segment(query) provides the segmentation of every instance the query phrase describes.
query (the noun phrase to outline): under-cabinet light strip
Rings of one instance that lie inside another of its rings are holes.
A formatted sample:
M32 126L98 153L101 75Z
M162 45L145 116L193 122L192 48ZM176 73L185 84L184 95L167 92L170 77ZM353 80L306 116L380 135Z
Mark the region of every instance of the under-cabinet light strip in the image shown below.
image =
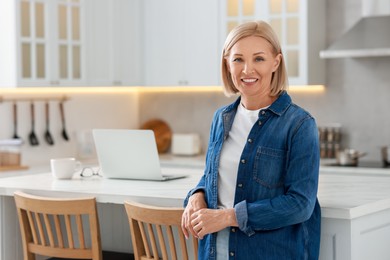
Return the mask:
M24 95L36 95L65 94L97 94L101 93L106 94L131 93L142 93L173 92L223 92L222 86L195 86L185 87L167 86L145 87L118 87L114 86L112 87L58 87L54 88L48 87L40 87L18 88L4 88L0 90L0 95ZM289 92L316 93L325 91L325 87L322 85L309 85L305 86L289 86Z

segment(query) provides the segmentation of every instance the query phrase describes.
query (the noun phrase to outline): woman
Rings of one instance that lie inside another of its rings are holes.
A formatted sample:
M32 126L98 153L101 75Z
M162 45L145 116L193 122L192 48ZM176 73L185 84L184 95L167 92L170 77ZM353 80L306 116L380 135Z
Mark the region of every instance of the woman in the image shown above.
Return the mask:
M204 174L196 187L190 191L184 203L186 207L182 217L182 228L187 238L190 233L200 239L199 248L199 259L318 259L320 238L320 208L317 197L319 166L319 155L318 132L314 118L307 112L293 103L286 91L287 79L282 51L276 35L267 23L261 21L242 24L231 31L225 42L222 58L222 76L226 94L239 94L237 101L216 111L212 124Z

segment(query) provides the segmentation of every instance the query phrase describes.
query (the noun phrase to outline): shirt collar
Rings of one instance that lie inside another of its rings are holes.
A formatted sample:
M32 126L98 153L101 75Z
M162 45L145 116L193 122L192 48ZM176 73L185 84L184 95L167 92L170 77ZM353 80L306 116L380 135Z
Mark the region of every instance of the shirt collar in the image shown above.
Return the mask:
M291 104L292 101L291 98L286 91L283 91L279 96L268 108L268 110L279 116L281 116L288 108ZM241 96L239 96L235 102L227 106L224 110L224 112L229 112L233 110L236 110L241 101Z
M280 116L286 111L291 104L292 102L291 98L286 91L283 91L279 96L271 105L268 109L277 115Z

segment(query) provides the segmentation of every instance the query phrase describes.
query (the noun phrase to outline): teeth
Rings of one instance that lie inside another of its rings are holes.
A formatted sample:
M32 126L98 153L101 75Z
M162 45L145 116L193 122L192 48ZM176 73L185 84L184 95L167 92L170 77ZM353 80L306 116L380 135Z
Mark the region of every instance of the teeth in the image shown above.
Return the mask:
M247 83L252 83L256 81L258 79L243 79L241 80Z

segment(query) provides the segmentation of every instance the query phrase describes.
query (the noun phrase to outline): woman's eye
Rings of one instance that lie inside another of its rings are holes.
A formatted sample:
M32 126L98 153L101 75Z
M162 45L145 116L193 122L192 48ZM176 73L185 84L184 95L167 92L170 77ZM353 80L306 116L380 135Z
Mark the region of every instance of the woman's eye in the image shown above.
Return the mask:
M257 62L264 61L264 58L262 57L256 57L255 60Z
M235 58L234 57L233 62L241 62L243 60L240 58Z

